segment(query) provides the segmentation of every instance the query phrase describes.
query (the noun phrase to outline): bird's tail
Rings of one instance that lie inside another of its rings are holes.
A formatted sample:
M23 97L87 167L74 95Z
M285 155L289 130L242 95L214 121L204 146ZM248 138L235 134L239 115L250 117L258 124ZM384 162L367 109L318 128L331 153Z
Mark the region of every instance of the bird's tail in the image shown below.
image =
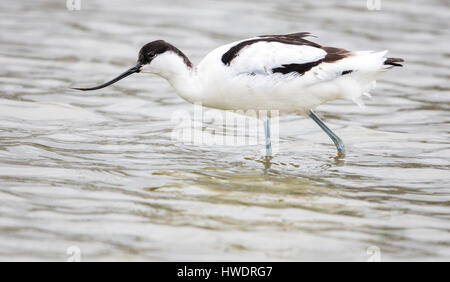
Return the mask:
M401 62L405 61L400 58L389 58L385 57L388 51L384 51L377 52L367 51L360 51L356 52L355 56L348 58L347 61L352 66L346 66L346 69L357 70L352 72L352 76L354 84L352 85L347 81L348 84L345 90L347 98L351 99L360 106L363 106L362 96L370 96L369 92L375 87L375 80L378 79L381 74L394 67L402 66Z
M401 67L404 65L400 64L400 62L404 62L405 61L401 58L386 58L385 62L384 60L384 65L388 65L394 67L392 66L397 66Z

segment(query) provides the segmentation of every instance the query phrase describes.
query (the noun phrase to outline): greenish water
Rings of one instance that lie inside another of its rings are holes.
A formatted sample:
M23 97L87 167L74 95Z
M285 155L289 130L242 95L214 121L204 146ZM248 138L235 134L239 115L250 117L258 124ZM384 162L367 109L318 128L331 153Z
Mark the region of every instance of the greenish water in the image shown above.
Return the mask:
M450 10L447 1L382 1L381 11L369 11L364 0L346 4L329 1L174 1L169 5L164 1L81 1L81 11L69 11L62 1L2 1L0 5L0 184L0 260L68 260L68 247L78 247L82 260L346 260L364 261L371 258L371 247L379 248L382 260L450 260L450 212L449 77ZM280 151L268 164L260 155L261 146L204 146L185 144L172 140L172 114L179 110L192 111L193 107L175 95L169 84L160 78L137 75L104 90L87 93L72 91L69 87L112 78L134 63L140 46L154 39L165 39L181 49L196 63L210 50L228 42L261 34L311 31L319 43L356 50L389 50L391 56L406 58L405 68L390 71L384 76L364 110L349 102L338 101L320 107L316 110L346 143L348 155L345 159L336 159L334 146L325 134L310 120L293 116L280 119Z

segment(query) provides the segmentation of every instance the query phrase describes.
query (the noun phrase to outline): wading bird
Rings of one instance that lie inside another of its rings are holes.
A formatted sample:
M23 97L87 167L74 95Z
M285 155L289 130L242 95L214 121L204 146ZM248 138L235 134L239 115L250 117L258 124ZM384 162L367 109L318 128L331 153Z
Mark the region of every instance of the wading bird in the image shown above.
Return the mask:
M368 51L350 51L340 48L322 46L306 39L310 34L305 32L282 35L265 35L239 41L222 46L210 52L198 65L194 66L185 54L172 45L162 40L153 41L143 46L139 53L137 64L115 78L99 86L88 88L73 88L80 90L97 90L112 84L134 73L147 73L159 75L169 81L179 96L191 103L199 103L204 106L223 110L262 111L278 110L280 115L291 114L299 114L311 117L326 133L333 141L340 155L345 155L345 147L341 140L315 113L312 109L326 102L339 99L349 99L362 106L361 97L374 88L376 80L381 73L395 66L402 66L403 59L385 57L387 51L376 52ZM271 155L270 126L270 118L265 118L266 154Z

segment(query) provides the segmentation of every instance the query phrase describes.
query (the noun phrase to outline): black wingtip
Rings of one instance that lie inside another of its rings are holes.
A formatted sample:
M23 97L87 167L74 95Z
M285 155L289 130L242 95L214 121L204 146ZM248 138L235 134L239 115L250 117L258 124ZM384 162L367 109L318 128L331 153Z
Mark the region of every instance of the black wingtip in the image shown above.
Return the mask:
M386 65L397 66L402 67L403 65L399 63L405 61L401 58L386 58L385 62L383 63Z

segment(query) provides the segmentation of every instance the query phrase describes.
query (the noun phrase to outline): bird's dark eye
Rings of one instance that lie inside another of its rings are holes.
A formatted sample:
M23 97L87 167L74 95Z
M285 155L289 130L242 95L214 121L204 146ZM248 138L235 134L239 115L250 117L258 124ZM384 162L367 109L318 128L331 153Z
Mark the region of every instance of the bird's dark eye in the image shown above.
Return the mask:
M147 55L148 57L152 58L156 55L152 52L149 52Z

